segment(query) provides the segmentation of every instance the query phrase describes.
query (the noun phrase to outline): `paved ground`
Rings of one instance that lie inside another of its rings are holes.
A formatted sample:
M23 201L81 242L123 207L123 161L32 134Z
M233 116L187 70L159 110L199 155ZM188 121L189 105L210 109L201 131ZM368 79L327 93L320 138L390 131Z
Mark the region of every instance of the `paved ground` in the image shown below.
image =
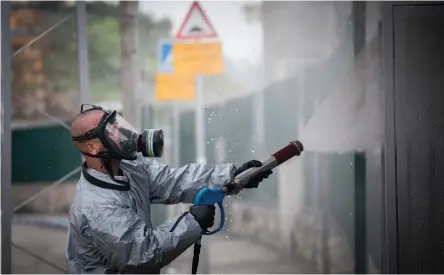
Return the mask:
M57 265L66 271L65 255L66 233L60 230L41 228L25 225L13 225L12 230L12 242L17 245ZM39 274L43 273L54 274L60 274L61 270L58 270L13 246L12 249L12 272L16 274L32 274L30 273Z
M222 232L220 235L204 237L202 241L203 246L203 250L199 267L199 273L245 273L315 273L304 264L282 259L277 253L254 243L248 240L224 236ZM42 227L35 225L27 225L14 223L13 228L13 243L43 258L62 269L66 269L65 258L65 254L66 234L65 230ZM13 247L13 273L31 274L47 273L50 274L61 273L61 271L39 260L16 247ZM191 273L191 267L192 249L189 250L163 270L163 273Z

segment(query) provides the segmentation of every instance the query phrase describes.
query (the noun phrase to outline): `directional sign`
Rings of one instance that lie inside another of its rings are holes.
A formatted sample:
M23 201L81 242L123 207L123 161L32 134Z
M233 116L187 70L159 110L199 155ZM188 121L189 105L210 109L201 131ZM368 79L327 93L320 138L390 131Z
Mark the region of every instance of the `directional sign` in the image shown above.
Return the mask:
M202 75L220 74L223 73L223 68L222 47L220 42L209 42L205 43L174 43L173 48L174 61L173 59L174 70L175 74Z
M166 40L164 40L159 42L158 49L158 58L157 69L158 73L169 74L173 73L173 57L172 50L173 46L172 41Z
M217 38L217 34L214 28L203 10L197 1L194 1L183 22L176 36L177 39L188 39L211 38Z
M180 75L175 73L173 69L173 46L172 41L166 40L161 40L158 45L158 52L157 54L158 58L155 95L157 100L193 100L195 96L195 80L194 76L187 74Z
M156 100L195 100L195 77L187 75L169 74L158 74L156 77Z

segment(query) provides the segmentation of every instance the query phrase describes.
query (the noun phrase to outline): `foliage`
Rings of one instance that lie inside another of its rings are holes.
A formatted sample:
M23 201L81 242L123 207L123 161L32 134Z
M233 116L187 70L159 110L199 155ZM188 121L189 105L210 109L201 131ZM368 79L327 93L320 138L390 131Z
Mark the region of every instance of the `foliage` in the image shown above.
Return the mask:
M54 93L65 93L69 91L78 89L78 73L76 35L76 25L75 8L72 3L63 1L52 2L30 2L17 4L13 8L31 8L41 12L36 25L39 34L71 13L71 17L39 41L33 47L43 48L43 67L46 79L50 82ZM119 13L118 6L114 3L108 3L97 1L87 2L87 30L90 88L93 100L102 100L118 98L121 90L120 82L121 47L120 42ZM140 13L138 18L140 42L140 53L143 69L153 73L156 59L156 48L158 39L168 37L172 25L168 20L154 21L149 15Z

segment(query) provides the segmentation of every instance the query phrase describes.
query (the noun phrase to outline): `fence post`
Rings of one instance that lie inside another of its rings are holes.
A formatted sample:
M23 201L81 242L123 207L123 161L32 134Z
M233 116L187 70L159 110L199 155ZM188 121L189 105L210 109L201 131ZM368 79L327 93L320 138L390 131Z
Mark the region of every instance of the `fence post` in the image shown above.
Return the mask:
M1 68L1 123L1 147L0 151L1 155L1 238L1 274L12 274L11 243L11 226L12 204L11 167L11 109L12 105L11 100L11 40L10 19L11 5L10 1L1 1L1 39L2 43L1 52L1 57L2 61Z

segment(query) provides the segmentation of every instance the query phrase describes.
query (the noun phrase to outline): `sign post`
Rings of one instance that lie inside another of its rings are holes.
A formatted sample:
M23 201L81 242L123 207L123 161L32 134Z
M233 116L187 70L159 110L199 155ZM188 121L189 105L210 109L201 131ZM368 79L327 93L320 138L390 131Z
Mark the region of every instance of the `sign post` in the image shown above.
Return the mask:
M204 93L203 89L204 85L203 81L203 77L197 75L196 80L196 94L195 117L195 125L196 133L195 131L196 151L196 162L202 164L207 164L206 153L206 145L205 138L206 134L205 125L205 118Z
M174 70L179 74L191 74L195 75L196 91L195 118L196 156L196 162L202 164L208 163L206 157L205 126L204 85L203 75L211 74L219 74L223 72L223 63L221 42L217 41L218 36L214 28L198 2L196 0L191 6L176 36L176 42L173 48L174 56Z
M173 46L173 64L174 72L179 75L191 75L195 76L195 122L196 156L196 162L202 164L207 164L206 153L206 145L205 138L206 134L205 127L205 104L204 75L219 74L223 73L223 59L221 43L217 40L218 36L214 28L198 2L194 0L176 36L176 40ZM210 273L210 269L207 251L202 247L202 260L200 269L201 273L206 274Z

